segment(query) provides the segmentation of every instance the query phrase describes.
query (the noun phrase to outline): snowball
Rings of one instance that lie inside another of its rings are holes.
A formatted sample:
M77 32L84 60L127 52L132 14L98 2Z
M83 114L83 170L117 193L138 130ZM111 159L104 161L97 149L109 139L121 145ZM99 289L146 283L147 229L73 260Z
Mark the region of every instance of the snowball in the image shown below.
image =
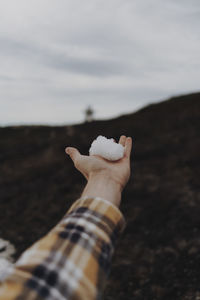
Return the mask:
M92 155L98 155L106 159L111 161L115 161L121 159L124 155L124 148L121 144L115 143L114 139L107 139L106 137L102 136L98 136L96 140L93 141L89 150L89 154Z

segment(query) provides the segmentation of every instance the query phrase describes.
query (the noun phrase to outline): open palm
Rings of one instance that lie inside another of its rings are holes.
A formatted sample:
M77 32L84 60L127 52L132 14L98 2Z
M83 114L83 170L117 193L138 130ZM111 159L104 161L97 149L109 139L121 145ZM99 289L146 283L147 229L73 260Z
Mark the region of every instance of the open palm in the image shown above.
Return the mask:
M90 156L82 155L80 153L76 148L68 147L66 149L66 153L69 154L74 163L75 167L84 175L87 180L92 176L99 174L110 178L121 186L122 190L129 178L130 174L130 156L132 145L132 139L123 135L120 137L119 142L121 145L125 147L125 152L123 158L117 161L109 161L99 156L95 155Z

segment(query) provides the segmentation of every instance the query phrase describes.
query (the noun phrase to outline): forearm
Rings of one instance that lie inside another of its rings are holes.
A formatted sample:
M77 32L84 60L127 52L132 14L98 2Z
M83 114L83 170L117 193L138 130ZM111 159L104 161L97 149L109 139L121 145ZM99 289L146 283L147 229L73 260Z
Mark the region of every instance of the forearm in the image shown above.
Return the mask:
M89 177L88 182L84 190L83 189L82 197L99 197L104 199L110 202L116 206L119 207L121 200L121 189L122 191L120 184L111 179L109 175L103 174L99 174L97 175L93 175Z

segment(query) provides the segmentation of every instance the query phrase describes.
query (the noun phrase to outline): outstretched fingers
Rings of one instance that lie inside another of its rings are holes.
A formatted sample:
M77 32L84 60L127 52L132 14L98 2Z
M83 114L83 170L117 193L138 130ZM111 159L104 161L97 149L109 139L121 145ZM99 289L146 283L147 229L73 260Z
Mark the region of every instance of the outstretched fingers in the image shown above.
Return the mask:
M125 147L125 157L129 159L130 159L130 157L132 146L132 138L130 137L126 137L125 135L121 135L123 136L120 136L119 143L120 144Z
M125 146L126 138L126 136L122 135L121 137L120 135L119 144L121 144L123 146Z
M132 146L132 138L131 137L127 137L125 143L125 157L129 159L130 159L130 157Z

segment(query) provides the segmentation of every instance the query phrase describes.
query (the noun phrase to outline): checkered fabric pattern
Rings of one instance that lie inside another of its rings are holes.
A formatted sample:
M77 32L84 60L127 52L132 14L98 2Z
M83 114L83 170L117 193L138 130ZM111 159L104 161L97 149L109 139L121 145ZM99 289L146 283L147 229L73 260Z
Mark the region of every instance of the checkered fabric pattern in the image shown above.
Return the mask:
M80 299L88 300L93 299L100 299L110 267L111 259L117 238L124 228L125 224L124 218L118 208L111 204L107 201L99 198L94 199L90 198L85 199L81 198L74 203L70 209L57 226L56 226L44 237L27 250L23 254L17 262L12 274L0 285L0 300L31 300L35 299L62 300L71 299L75 300Z

